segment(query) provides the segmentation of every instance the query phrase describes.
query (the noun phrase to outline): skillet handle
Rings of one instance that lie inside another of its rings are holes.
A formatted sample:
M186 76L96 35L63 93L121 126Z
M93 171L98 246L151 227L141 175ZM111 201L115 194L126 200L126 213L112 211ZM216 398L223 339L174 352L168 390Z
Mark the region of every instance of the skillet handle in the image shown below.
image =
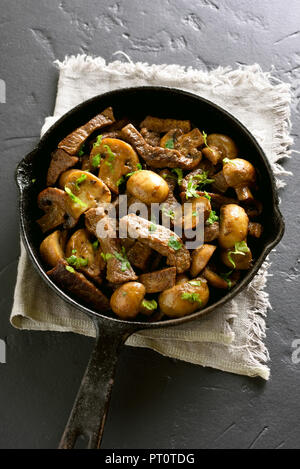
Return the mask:
M98 320L93 318L96 329L96 342L82 381L72 410L59 445L59 449L70 449L74 448L78 437L81 435L88 437L88 449L99 449L102 437L111 393L113 384L116 365L120 348L130 334L134 332L132 326L128 331L128 326L121 325L112 325L109 323L104 324Z

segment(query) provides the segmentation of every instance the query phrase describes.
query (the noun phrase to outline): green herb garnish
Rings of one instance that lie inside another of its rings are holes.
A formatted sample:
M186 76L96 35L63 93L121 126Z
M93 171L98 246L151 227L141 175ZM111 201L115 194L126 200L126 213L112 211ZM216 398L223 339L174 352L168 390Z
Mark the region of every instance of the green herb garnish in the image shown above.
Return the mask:
M222 160L223 164L231 163L232 164L236 164L234 160L227 158L225 158Z
M182 169L178 168L173 168L171 171L177 175L177 179L178 185L181 185L183 178L183 173Z
M123 272L130 268L131 266L126 254L126 251L124 246L122 246L121 250L122 254L117 252L114 253L114 257L121 262L121 271Z
M124 176L129 177L138 172L142 170L142 166L139 162L137 165L137 170L134 171L126 174L126 175Z
M174 219L175 215L175 213L172 209L168 209L163 205L162 209L162 213L166 216L172 219Z
M165 148L172 149L174 149L174 139L172 138L168 140L167 141L165 144Z
M76 249L72 249L72 252L71 250L72 254L76 254L77 250Z
M69 195L70 198L73 202L78 204L79 205L84 208L88 207L88 205L82 201L76 196L74 195L70 189L66 186L64 188L65 192Z
M92 247L95 252L98 248L99 244L99 240L96 240L92 243Z
M100 165L101 160L101 156L99 152L98 155L97 153L94 157L93 155L92 161L92 165L95 169L96 168Z
M229 261L233 266L234 270L236 267L236 265L232 257L233 254L238 255L245 255L245 253L249 252L249 249L245 241L240 241L242 242L236 242L234 246L234 251L229 251L227 256Z
M194 286L201 286L201 281L199 280L190 280L192 281L188 281L188 283Z
M81 269L79 268L84 267L88 264L88 260L80 257L78 257L72 254L70 257L66 258L66 260L68 263L68 264L73 266L77 269Z
M104 149L106 149L108 154L108 160L104 163L107 165L111 168L112 168L112 163L115 159L116 155L114 154L109 146L110 145L104 145Z
M78 155L79 157L84 155L84 153L85 153L83 149L84 147L84 143L83 143L80 148L78 152Z
M86 174L82 174L79 178L76 179L75 184L77 190L79 190L79 184L81 184L87 177L87 175Z
M153 299L154 300L149 301L151 300L143 300L142 303L142 307L143 305L146 309L150 310L153 310L157 309L157 302Z
M176 251L181 249L182 247L182 245L180 241L178 240L173 236L172 235L169 239L168 244L168 246L175 250Z
M188 182L187 186L186 195L186 199L191 198L196 198L200 197L198 193L197 192L197 188L198 184L193 182L193 178L191 177Z
M96 141L93 145L94 148L99 146L101 145L103 136L101 134L97 136Z
M202 304L202 300L200 299L199 294L195 293L190 293L184 292L186 293L182 293L181 298L182 299L187 300L192 303L197 302L200 304Z
M217 216L215 211L211 210L208 218L206 221L207 224L212 224L220 219L219 218L218 216Z
M124 176L123 175L117 182L116 184L118 188L125 180Z
M36 179L32 179L31 182L34 183L36 182Z
M113 257L114 257L113 254L110 253L104 254L102 251L101 256L105 262L106 262Z
M193 176L193 179L195 179L199 180L198 185L205 185L210 184L214 182L214 179L210 179L206 176L208 176L208 172L206 171L204 171L200 174L196 174L198 175Z
M221 273L219 274L221 278L227 282L228 288L229 290L232 286L232 283L229 277L233 271L232 269L231 271L230 271L226 273Z
M65 269L71 273L75 273L75 272L74 268L68 265L64 267L66 268Z
M204 192L204 197L206 198L210 201L211 200L211 196L205 191Z

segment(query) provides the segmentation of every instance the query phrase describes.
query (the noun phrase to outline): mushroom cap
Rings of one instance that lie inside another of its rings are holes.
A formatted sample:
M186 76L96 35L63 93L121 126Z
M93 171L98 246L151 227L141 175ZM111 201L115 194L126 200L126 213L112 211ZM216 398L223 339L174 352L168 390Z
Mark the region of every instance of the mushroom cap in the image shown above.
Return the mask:
M255 170L253 166L249 161L239 158L235 158L229 162L225 163L223 167L223 171L224 177L227 183L231 187L237 187L245 185L254 184L256 177Z

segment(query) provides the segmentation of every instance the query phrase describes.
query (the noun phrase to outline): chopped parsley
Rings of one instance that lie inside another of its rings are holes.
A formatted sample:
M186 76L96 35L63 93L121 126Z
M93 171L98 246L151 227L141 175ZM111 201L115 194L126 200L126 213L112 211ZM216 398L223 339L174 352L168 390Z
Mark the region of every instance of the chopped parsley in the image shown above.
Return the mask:
M202 300L200 299L199 294L195 293L189 293L185 292L181 294L181 299L187 300L192 303L196 302L200 304L202 304Z
M99 245L99 241L97 240L96 240L92 243L92 247L95 252L97 250Z
M130 268L131 266L126 254L125 248L123 245L121 249L122 254L118 252L116 252L114 253L114 257L121 262L121 271L123 272Z
M65 192L69 195L70 198L73 202L78 204L79 205L84 208L88 207L88 205L82 201L76 196L74 195L70 189L66 186L64 188Z
M177 175L177 179L178 185L181 185L183 178L183 173L182 169L178 168L173 168L171 171Z
M207 143L207 133L206 135L205 131L202 131L202 133L204 141L205 146L209 148L209 145Z
M115 159L116 156L112 151L109 145L104 145L104 149L106 149L108 154L108 160L104 163L107 165L111 168L112 168L112 163Z
M165 148L172 149L174 149L174 139L172 138L168 140L167 141L165 144Z
M223 161L223 165L224 164L230 163L235 165L236 164L234 160L228 158L224 158L222 161Z
M198 185L196 182L195 184L192 177L191 177L188 182L187 186L186 195L186 199L191 198L198 198L199 196L198 192L197 194L197 189Z
M114 257L113 254L110 253L104 254L102 251L101 256L105 262L106 262L113 257Z
M139 162L137 165L137 170L136 170L132 172L127 173L126 176L127 177L129 177L138 172L142 170L142 166Z
M97 136L96 141L93 145L94 148L99 146L101 145L103 136L101 134Z
M74 268L68 265L64 268L71 273L75 273L75 272Z
M80 184L84 181L86 180L87 176L86 174L82 174L79 178L76 179L75 184L77 190L79 190L79 184Z
M172 209L168 209L163 205L162 209L162 213L166 216L172 219L174 219L175 215L175 213Z
M36 179L32 179L31 182L34 183L36 182Z
M122 177L118 179L117 183L116 184L118 188L125 180L124 176L122 176Z
M180 241L178 240L173 236L172 235L169 239L168 244L168 246L175 250L176 251L181 249L182 247L182 245Z
M195 179L199 180L198 185L205 185L210 184L214 182L214 179L210 179L206 176L208 176L208 172L206 171L204 171L200 174L196 174L198 175L193 176L193 179Z
M157 309L157 303L154 299L150 301L148 300L143 300L142 302L142 306L149 310L153 310Z
M81 269L79 268L83 267L87 266L88 262L88 260L80 257L78 257L73 254L69 257L65 259L68 263L70 265L76 268L77 269Z
M212 224L220 219L219 218L218 216L217 216L215 211L211 210L208 218L206 221L207 224Z
M96 168L100 165L101 160L101 156L99 152L98 155L97 153L94 157L93 155L92 161L92 165L95 169Z
M157 225L154 223L152 221L149 227L149 231L151 232L155 232L157 229Z
M233 259L232 260L232 255L245 255L245 253L249 252L249 249L245 241L240 241L242 242L236 242L234 247L234 251L229 251L227 256L229 261L233 266L234 270L236 267L236 265Z
M201 281L199 280L192 280L187 282L190 283L188 284L195 286L201 286Z
M85 151L84 153L84 143L83 143L80 148L78 152L78 156L80 157L84 155Z
M205 191L204 192L204 197L206 198L210 201L211 200L211 196Z
M195 217L199 214L198 213L197 211L193 211L192 214L193 217Z
M71 253L72 251L72 254L76 254L77 252L77 250L76 249L72 249Z
M229 272L225 273L221 273L219 274L221 278L227 282L228 288L229 290L232 286L232 283L230 278L228 277L231 275L232 271L231 269Z

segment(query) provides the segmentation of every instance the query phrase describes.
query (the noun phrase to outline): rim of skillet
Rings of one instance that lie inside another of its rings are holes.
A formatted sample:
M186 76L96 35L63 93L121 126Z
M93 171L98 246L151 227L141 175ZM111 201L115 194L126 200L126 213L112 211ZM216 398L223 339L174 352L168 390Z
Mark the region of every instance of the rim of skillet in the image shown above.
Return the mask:
M20 161L15 172L15 177L19 192L19 212L21 235L27 252L35 268L41 277L58 296L71 305L91 317L113 322L120 325L127 325L137 329L141 329L165 327L181 324L192 320L198 317L211 312L218 307L223 305L232 299L248 285L258 271L267 256L274 247L281 239L283 235L285 227L282 215L279 208L279 199L277 194L275 178L270 163L261 147L247 128L235 117L223 108L217 105L213 102L193 93L170 87L160 86L140 86L134 87L121 88L97 95L85 101L74 107L66 113L53 124L41 138L35 148ZM246 273L242 280L238 283L225 295L217 301L204 308L189 315L177 318L154 322L122 320L122 319L111 317L91 309L71 297L54 283L50 279L46 273L40 261L33 251L27 232L24 221L23 196L24 190L22 178L24 174L24 165L35 157L42 145L56 128L62 126L65 120L96 101L119 93L139 91L158 91L171 92L175 94L186 96L210 106L223 115L225 119L229 120L239 128L253 144L259 157L265 166L270 180L272 191L272 203L275 217L278 224L276 237L264 245L260 254L257 258L251 269Z

